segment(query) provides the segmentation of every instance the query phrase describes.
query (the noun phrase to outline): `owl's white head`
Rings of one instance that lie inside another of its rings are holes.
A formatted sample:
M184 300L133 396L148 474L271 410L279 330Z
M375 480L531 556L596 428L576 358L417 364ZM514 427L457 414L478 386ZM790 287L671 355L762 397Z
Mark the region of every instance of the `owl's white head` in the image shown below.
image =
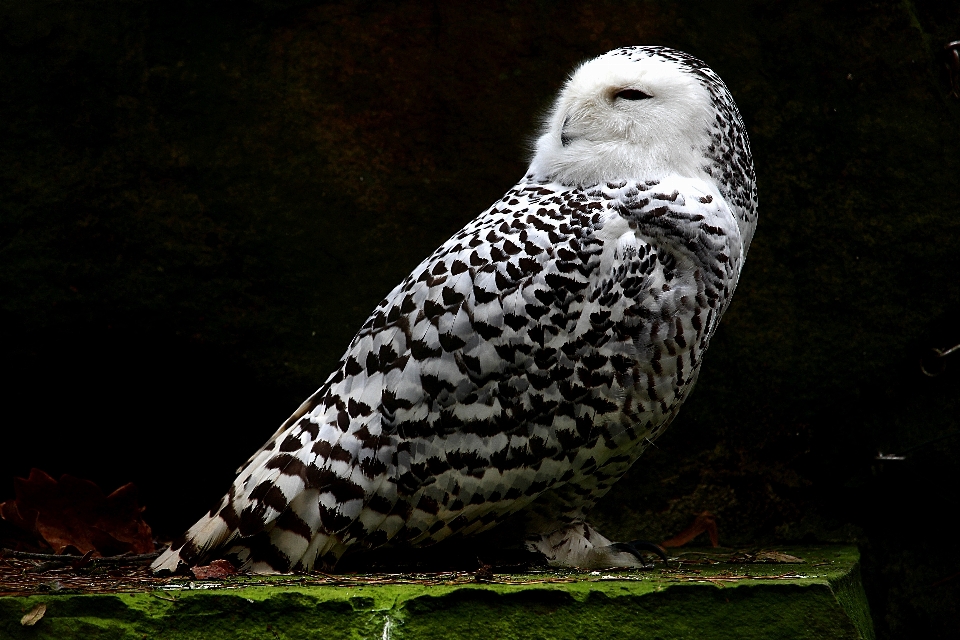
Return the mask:
M690 59L704 66L691 56L663 48L634 47L616 50L584 63L569 78L548 115L529 169L537 176L581 186L624 179L655 179L665 175L705 176L705 153L712 141L717 113L716 98L696 70L690 68Z

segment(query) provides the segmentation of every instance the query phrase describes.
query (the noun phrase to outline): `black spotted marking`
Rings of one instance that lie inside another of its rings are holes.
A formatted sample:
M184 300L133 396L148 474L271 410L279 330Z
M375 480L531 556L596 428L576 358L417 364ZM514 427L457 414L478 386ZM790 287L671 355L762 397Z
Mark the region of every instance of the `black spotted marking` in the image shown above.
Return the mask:
M359 466L362 474L369 479L373 479L384 473L387 469L387 465L376 457L371 456L361 459Z
M337 532L343 530L352 523L353 519L345 515L336 507L332 508L327 507L320 503L320 514L323 528L327 531L332 532Z
M702 331L702 324L699 312L695 312L691 318L692 325L697 335L701 335ZM700 306L705 306L704 304Z
M291 509L286 509L277 520L277 527L290 532L303 538L309 542L313 536L313 532L307 523Z
M271 481L264 481L258 485L250 494L251 499L260 501L262 504L272 508L277 511L282 511L287 508L288 503L282 491Z
M411 344L411 354L415 360L422 361L439 357L442 353L442 348L431 348L425 341L417 340Z
M377 437L370 432L368 425L364 424L359 428L354 430L351 435L355 438L366 448L375 448L379 442Z
M306 477L306 465L298 458L289 454L284 453L275 456L266 462L265 468L270 469L279 469L282 474L304 478Z
M241 536L249 536L262 531L266 521L266 517L267 504L258 501L245 508L240 514L238 530Z
M423 307L423 311L427 319L432 320L436 318L445 312L444 306L432 300L425 300Z
M335 461L348 462L352 460L352 454L347 450L343 448L339 443L330 448L326 458Z
M439 334L439 341L443 350L447 352L454 352L462 348L466 343L466 341L460 337L451 333Z
M362 487L350 481L341 479L341 480L330 485L326 490L335 498L338 503L344 503L353 500L359 500L365 498L365 493Z
M400 311L404 314L410 314L414 312L417 308L415 300L413 293L406 295L400 307Z
M240 517L237 513L233 505L226 505L218 512L218 516L222 519L231 530L235 530L239 527L240 521Z
M393 363L398 359L399 355L390 344L382 344L377 355L378 366L381 371L387 370L390 366Z
M410 409L415 405L410 401L403 398L397 398L395 392L385 389L381 395L381 410L386 410L387 412L392 414L401 409Z
M538 391L542 391L550 387L554 383L549 375L537 375L532 373L528 373L527 378L533 388Z
M499 343L493 345L495 350L502 360L513 363L516 359L517 350L515 344L505 344Z
M439 513L441 506L434 498L424 495L420 499L416 506L417 509L423 512L431 515L435 515ZM438 521L442 526L442 522Z
M529 316L535 320L539 320L551 310L547 307L539 306L527 303L524 308L526 312Z
M541 254L544 250L532 242L524 242L524 253L528 256L532 257Z
M299 450L303 446L300 439L299 434L290 433L280 444L279 451L287 452Z
M481 468L485 468L488 464L488 460L474 451L465 451L458 450L447 453L447 461L452 469L461 470L467 469L470 470Z
M455 390L455 386L437 376L421 374L420 379L422 388L428 397L434 397L438 396L443 392L449 392Z
M678 317L675 321L675 329L676 331L674 339L678 345L682 348L686 348L687 344L684 336L684 332L682 320Z
M515 281L509 279L503 274L499 271L496 271L494 278L495 282L498 288L501 292L505 292L513 289L515 285Z
M363 368L354 356L348 357L344 366L344 371L347 375L354 376L358 375L359 373L363 372Z
M301 429L302 432L308 434L312 440L318 438L320 426L312 421L309 417L305 416L297 422L297 426Z
M528 325L528 319L522 316L514 314L504 314L504 323L515 331L519 331Z
M652 195L652 198L657 200L675 202L679 195L679 191L675 191L669 195L663 194L656 194Z
M375 373L380 370L380 364L379 360L376 355L372 352L368 352L365 363L367 377L371 376Z
M505 240L503 244L503 249L507 254L512 256L517 254L521 252L521 248L509 240Z
M392 511L394 505L395 504L383 496L378 494L373 494L366 503L367 508L371 509L379 513L386 515Z
M372 408L368 405L350 398L348 402L348 409L349 415L353 418L364 417L372 414Z
M542 289L534 291L534 295L543 305L551 306L557 302L557 294L555 291L547 289Z
M598 370L605 366L609 360L607 356L601 353L593 353L583 357L582 360L583 364L590 370Z
M459 359L470 371L478 373L482 373L482 368L480 360L478 357L469 356L460 354Z
M499 295L495 292L490 292L475 284L473 291L475 300L480 304L485 304L494 300L498 299Z
M518 265L525 276L532 276L542 271L542 266L539 261L528 257L519 258Z
M587 287L588 283L579 281L571 278L555 274L548 274L544 277L547 283L551 288L558 290L563 290L575 293L581 291Z

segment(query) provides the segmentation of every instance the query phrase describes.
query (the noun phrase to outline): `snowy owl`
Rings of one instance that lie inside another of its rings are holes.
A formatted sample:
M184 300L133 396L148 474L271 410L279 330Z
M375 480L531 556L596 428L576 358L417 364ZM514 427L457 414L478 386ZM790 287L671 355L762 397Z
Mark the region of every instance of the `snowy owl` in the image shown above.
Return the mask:
M673 419L694 385L709 341L734 292L757 221L755 175L747 133L729 90L712 70L691 55L663 47L620 48L582 64L567 80L545 121L526 175L498 201L443 244L383 299L352 341L333 373L247 462L223 499L152 564L155 571L174 571L224 556L246 571L269 573L333 568L344 554L381 547L422 547L488 530L510 518L524 527L526 549L542 553L551 565L584 567L641 566L637 550L605 538L585 521L591 509Z

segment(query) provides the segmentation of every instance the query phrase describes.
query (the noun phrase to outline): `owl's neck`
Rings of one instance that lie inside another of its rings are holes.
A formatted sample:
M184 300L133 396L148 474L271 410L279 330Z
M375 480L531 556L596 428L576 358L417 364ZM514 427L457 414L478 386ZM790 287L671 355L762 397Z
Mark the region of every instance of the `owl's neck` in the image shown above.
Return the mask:
M659 180L672 175L686 178L711 179L704 169L703 155L691 152L680 154L664 146L647 146L577 140L566 147L545 136L538 143L536 152L527 171L539 178L551 180L565 185L582 187L600 183L636 180Z

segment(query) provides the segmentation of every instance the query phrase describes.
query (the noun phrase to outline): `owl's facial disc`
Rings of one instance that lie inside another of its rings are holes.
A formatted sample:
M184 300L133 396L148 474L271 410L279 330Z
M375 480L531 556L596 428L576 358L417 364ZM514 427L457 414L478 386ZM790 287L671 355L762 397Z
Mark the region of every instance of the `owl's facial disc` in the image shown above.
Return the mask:
M716 113L711 94L678 63L656 56L634 58L623 56L602 56L581 66L571 77L557 99L545 125L545 131L537 143L531 167L535 172L569 184L586 184L609 180L647 178L670 174L697 177L702 175L704 150L710 143L710 125Z

